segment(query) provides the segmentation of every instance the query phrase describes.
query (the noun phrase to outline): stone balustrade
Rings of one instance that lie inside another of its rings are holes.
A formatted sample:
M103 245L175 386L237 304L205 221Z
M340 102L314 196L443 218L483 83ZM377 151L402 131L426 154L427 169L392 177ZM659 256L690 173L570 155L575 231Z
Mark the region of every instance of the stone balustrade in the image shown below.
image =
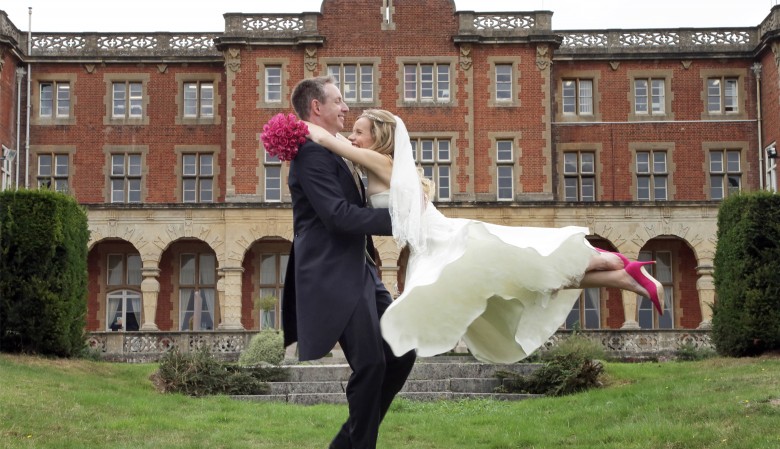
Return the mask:
M185 332L89 332L87 338L87 344L105 360L127 362L156 362L166 353L176 348L181 352L191 352L206 348L219 359L235 361L248 344L255 331L189 331ZM635 360L649 359L667 356L673 356L675 352L684 347L704 350L713 348L709 331L695 329L653 330L620 330L592 330L580 331L582 335L602 344L608 356L620 359ZM547 349L554 346L563 339L571 335L571 331L559 331L546 344Z
M456 11L459 27L455 41L459 43L470 42L496 43L526 41L533 37L545 36L560 42L560 47L555 52L556 56L579 55L614 57L621 55L707 53L720 53L726 56L748 56L760 46L763 38L777 33L780 28L780 5L774 7L764 21L756 27L735 28L667 29L552 30L552 11L516 12L486 12ZM0 11L0 42L7 41L24 56L69 58L154 57L221 57L221 47L240 44L279 45L322 44L325 38L319 35L318 24L319 13L283 14L253 14L231 13L225 14L225 33L32 33L31 55L27 54L27 33L21 32L9 19L5 12Z

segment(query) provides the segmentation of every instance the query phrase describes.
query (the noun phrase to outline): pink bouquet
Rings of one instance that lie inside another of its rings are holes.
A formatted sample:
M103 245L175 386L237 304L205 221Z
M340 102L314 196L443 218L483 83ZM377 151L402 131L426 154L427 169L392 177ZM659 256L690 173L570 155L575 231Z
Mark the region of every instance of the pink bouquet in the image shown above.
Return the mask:
M279 113L270 119L263 127L263 131L260 137L265 148L269 155L276 157L282 161L290 161L296 157L299 146L305 143L305 137L309 132L307 125L302 121L298 120L294 114L287 114Z

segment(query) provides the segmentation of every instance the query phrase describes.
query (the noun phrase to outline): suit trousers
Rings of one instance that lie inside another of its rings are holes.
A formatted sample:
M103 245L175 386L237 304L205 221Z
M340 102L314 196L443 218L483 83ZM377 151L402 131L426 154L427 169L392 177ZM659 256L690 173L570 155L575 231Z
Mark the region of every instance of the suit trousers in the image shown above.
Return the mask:
M382 283L374 264L367 263L365 288L363 296L356 307L339 341L340 345L353 372L349 379L346 391L349 408L349 416L329 447L337 449L375 449L379 426L395 396L402 388L415 362L416 356L415 352L411 351L399 357L395 356L382 337L379 324L379 319L392 302L392 297Z

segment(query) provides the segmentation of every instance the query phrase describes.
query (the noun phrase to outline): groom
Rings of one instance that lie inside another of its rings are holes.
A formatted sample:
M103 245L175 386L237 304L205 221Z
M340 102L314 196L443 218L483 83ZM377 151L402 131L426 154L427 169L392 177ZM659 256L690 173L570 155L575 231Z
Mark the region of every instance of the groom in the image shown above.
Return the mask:
M414 351L396 358L380 333L379 319L392 301L369 254L375 254L370 235L392 235L391 222L388 210L366 208L363 186L350 163L308 139L301 147L290 166L288 185L292 196L294 227L294 238L287 270L282 306L282 317L285 346L297 341L300 361L322 358L339 342L352 371L346 391L349 408L349 417L329 446L334 449L375 449L380 423L396 394L403 386L415 361ZM345 115L349 110L333 77L319 77L301 80L294 89L291 100L298 117L316 124L335 135L344 128Z

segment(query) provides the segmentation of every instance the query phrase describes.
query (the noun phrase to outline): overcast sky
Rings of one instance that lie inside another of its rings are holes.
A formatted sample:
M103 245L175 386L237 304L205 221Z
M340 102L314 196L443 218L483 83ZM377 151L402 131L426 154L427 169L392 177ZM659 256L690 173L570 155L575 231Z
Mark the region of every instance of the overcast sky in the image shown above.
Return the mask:
M224 31L223 13L230 12L250 13L319 12L322 0L71 0L0 0L0 9L6 12L13 23L22 31L27 31L29 20L28 8L32 7L32 32L126 31L142 31L203 32ZM489 11L522 11L545 10L553 11L552 26L556 30L622 28L735 27L756 27L780 0L455 0L456 10Z

